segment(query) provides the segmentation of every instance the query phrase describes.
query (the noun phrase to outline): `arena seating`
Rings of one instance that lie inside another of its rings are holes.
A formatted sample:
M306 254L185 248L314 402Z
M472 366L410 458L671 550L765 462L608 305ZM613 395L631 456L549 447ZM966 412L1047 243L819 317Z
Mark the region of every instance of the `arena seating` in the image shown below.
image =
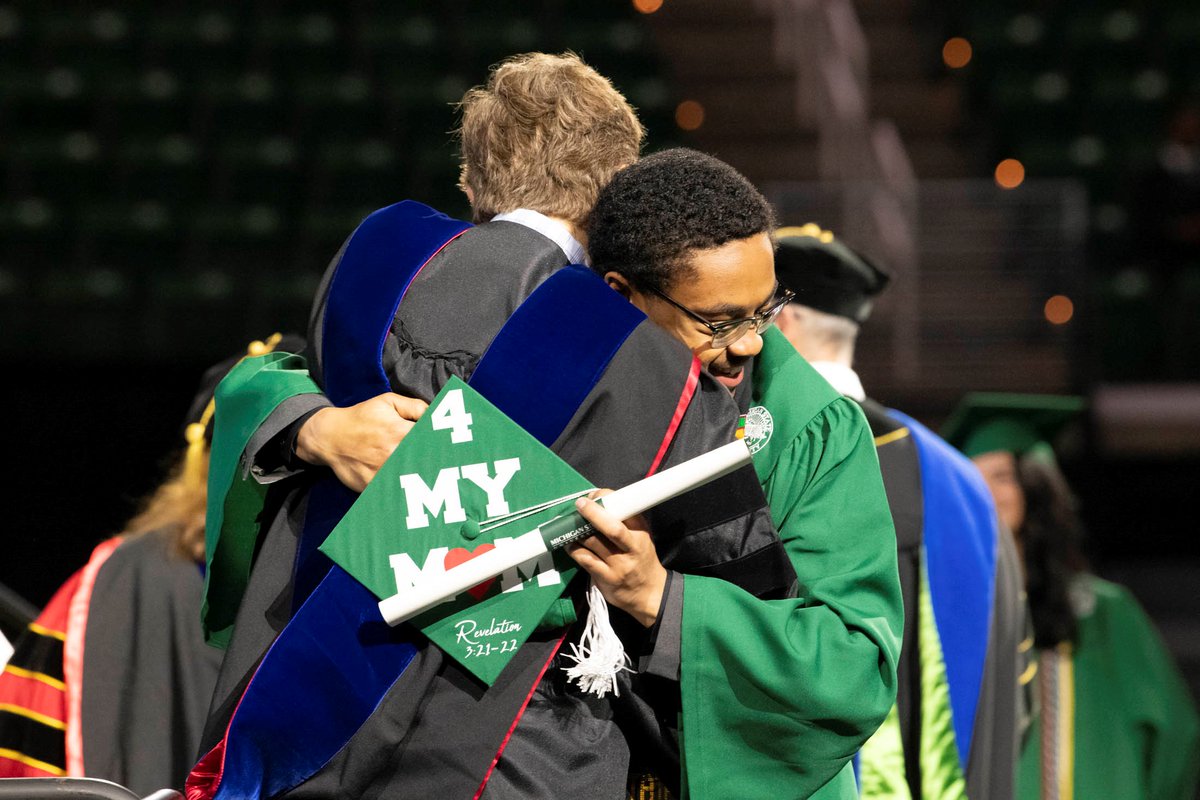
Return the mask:
M1194 350L1175 345L1200 337L1200 263L1181 263L1168 275L1149 257L1146 224L1138 215L1145 202L1143 180L1164 138L1167 119L1173 104L1200 92L1200 17L1188 0L1164 0L1154 3L1112 0L1084 3L1010 3L997 0L975 0L945 7L947 33L967 37L975 50L969 69L972 128L989 137L992 159L1015 157L1025 165L1027 177L1073 177L1084 181L1090 195L1090 264L1094 274L1091 290L1100 322L1098 350L1104 379L1123 380L1195 377L1200 371Z
M468 212L457 184L456 151L448 136L456 121L452 104L498 60L517 51L574 49L618 84L642 113L654 147L669 143L674 130L671 97L641 18L628 3L574 4L559 0L489 2L294 2L146 2L45 4L0 1L0 234L0 310L6 330L27 330L33 338L3 337L0 354L85 352L126 357L163 356L166 339L212 357L264 329L304 327L312 285L342 240L367 211L409 196L460 216ZM34 336L36 314L63 320L59 333ZM191 343L189 319L209 335Z

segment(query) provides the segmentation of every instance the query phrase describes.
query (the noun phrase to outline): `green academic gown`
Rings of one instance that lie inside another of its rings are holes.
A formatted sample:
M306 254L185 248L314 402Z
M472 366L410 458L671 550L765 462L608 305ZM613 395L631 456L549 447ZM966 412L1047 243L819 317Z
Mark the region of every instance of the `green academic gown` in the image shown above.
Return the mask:
M858 797L849 759L880 724L895 700L897 666L903 622L894 530L871 432L858 404L833 390L776 329L765 334L763 351L755 363L753 405L747 416L746 435L774 520L798 578L796 598L763 602L725 580L685 575L681 663L683 757L688 794L699 797L746 798Z
M1078 642L1039 653L1038 688L1041 710L1023 752L1018 771L1018 797L1022 800L1053 798L1060 800L1187 800L1193 797L1200 760L1200 731L1196 711L1187 689L1151 621L1127 589L1091 575L1081 575L1072 590L1072 600L1078 620Z

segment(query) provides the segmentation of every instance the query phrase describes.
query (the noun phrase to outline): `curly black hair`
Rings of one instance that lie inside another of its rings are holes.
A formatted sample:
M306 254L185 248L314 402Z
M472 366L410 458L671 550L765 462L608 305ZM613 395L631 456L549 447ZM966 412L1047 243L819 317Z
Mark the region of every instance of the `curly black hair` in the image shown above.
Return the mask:
M1070 598L1070 589L1075 576L1089 568L1082 550L1082 525L1074 496L1057 466L1036 454L1030 453L1018 458L1018 478L1025 496L1026 514L1019 535L1022 542L1028 599L1036 643L1039 648L1053 647L1060 643L1075 641L1078 635L1078 625Z
M587 224L591 266L597 273L620 272L639 291L666 291L677 279L690 277L689 255L693 251L718 247L732 241L775 230L774 211L760 192L736 169L714 157L686 148L676 148L653 153L619 172L601 192Z

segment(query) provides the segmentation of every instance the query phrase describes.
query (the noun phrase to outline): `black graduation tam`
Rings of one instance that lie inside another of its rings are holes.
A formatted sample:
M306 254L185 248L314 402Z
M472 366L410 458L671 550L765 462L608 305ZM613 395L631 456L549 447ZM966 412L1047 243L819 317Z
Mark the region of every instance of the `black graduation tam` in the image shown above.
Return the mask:
M1076 396L1065 396L978 392L967 394L948 420L941 431L945 439L969 457L989 452L1006 451L1021 456L1033 451L1052 453L1051 443L1067 425L1081 413L1085 404L1084 399Z
M848 318L860 325L868 318L875 298L889 284L890 276L864 256L834 238L833 234L812 223L799 227L785 227L776 231L778 248L775 257L776 276L781 286L794 292L796 302L819 311Z
M250 342L245 351L230 357L210 367L204 372L197 390L192 400L184 422L184 436L190 443L197 435L203 435L206 439L211 440L211 408L216 387L225 376L243 359L278 350L297 353L304 349L306 343L303 338L294 334L285 334L275 333L264 341L257 340ZM192 424L201 426L193 429Z
M182 476L184 481L194 486L203 486L207 481L207 461L205 457L212 440L212 420L215 406L214 397L217 385L242 359L266 354L277 349L297 353L305 348L305 339L292 334L274 333L264 341L255 340L248 345L245 352L226 359L208 368L202 376L199 387L193 398L184 423L183 435L187 443Z

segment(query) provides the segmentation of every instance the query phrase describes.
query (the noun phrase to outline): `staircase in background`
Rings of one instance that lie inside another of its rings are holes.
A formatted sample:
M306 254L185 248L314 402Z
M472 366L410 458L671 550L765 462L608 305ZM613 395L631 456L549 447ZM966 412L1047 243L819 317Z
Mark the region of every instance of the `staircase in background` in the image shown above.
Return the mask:
M757 183L782 180L812 180L820 177L816 121L811 110L803 108L796 89L798 75L790 61L777 55L773 15L765 4L741 0L669 0L650 19L662 55L681 96L699 101L705 109L704 124L692 134L697 146L730 162ZM971 177L973 160L959 138L961 106L957 83L929 70L930 63L939 63L939 44L930 45L915 24L912 0L855 0L856 9L869 53L870 117L894 120L919 178Z
M880 398L935 417L946 413L966 389L1051 392L1071 389L1074 328L1052 326L1042 317L1045 300L1058 292L1075 296L1082 243L1080 198L1064 185L1004 192L974 170L979 163L963 134L960 81L941 64L941 40L935 23L918 18L912 0L691 0L668 2L650 19L662 57L680 95L705 106L704 123L692 134L696 146L726 159L762 187L775 204L784 224L820 223L889 267L895 280L863 334L858 364L868 385ZM1020 370L996 369L1003 363L1022 365ZM808 47L815 57L795 52Z

